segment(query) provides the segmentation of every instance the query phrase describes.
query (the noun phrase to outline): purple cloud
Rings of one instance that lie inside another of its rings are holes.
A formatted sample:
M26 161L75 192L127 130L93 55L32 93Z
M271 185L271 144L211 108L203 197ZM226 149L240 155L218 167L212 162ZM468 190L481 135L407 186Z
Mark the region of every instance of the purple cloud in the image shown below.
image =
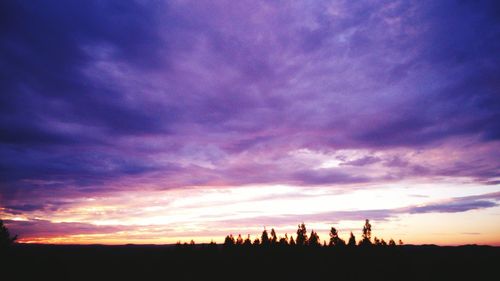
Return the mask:
M54 223L49 221L43 220L18 221L6 220L5 223L11 230L23 239L28 240L31 238L42 237L57 237L75 234L108 234L126 230L132 228L124 226L100 226L84 223L68 223L64 222L60 223Z
M499 92L500 58L500 24L495 1L471 2L425 2L385 1L378 3L331 2L327 1L282 3L248 1L145 3L114 1L71 1L62 3L50 1L39 4L6 1L0 4L0 62L0 149L0 206L12 214L49 208L51 202L128 190L137 191L144 185L157 190L192 187L284 184L300 186L331 186L348 189L354 184L378 184L403 180L433 180L446 177L483 184L498 184L500 161L500 99ZM456 201L450 205L415 207L407 212L461 211L495 206L490 200ZM297 152L306 150L309 156L297 156Z
M467 201L463 202L464 201L453 202L446 204L432 204L424 206L417 206L409 208L408 212L411 213L454 213L463 212L476 209L490 208L491 207L498 206L498 204L490 201L479 200L470 202Z
M500 191L495 193L491 193L475 196L470 196L454 198L444 202L439 202L425 205L421 206L414 206L403 208L398 211L401 213L453 213L463 212L471 210L487 208L498 206L497 201L500 201Z
M455 213L466 212L472 210L484 209L498 206L498 201L500 201L500 192L490 193L477 196L470 196L454 198L441 202L435 202L420 206L411 206L393 209L364 210L342 211L337 211L308 214L286 214L278 216L259 216L250 218L219 221L219 225L236 228L236 226L250 225L253 226L265 225L270 226L279 226L288 225L300 222L326 222L332 224L347 220L360 221L367 219L378 221L385 221L403 214L441 213Z
M379 162L381 159L377 157L370 156L366 156L355 160L354 160L343 162L342 165L363 166L368 165Z

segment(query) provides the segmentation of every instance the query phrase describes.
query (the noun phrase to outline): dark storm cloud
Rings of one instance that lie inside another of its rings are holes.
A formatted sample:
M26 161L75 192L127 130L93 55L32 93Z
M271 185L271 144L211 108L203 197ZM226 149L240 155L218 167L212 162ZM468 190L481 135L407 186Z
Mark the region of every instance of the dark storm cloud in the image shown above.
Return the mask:
M158 49L167 49L160 42L155 23L155 7L139 5L133 2L113 1L109 2L91 1L84 2L74 1L63 2L51 1L40 3L24 3L12 1L2 2L2 27L1 54L3 63L0 70L6 79L2 80L2 114L1 123L4 140L17 143L26 141L36 144L37 140L42 143L75 137L61 132L53 132L45 126L50 119L101 126L120 132L131 133L161 129L155 118L149 115L141 109L123 103L121 94L91 82L82 73L81 68L94 58L84 48L98 44L109 45L114 48L113 56L117 59L123 59L137 67L153 67L161 61L157 56Z
M440 86L437 80L420 81L413 85L414 89L404 90L412 92L408 102L391 108L389 112L384 113L379 124L360 129L355 135L356 140L376 146L394 146L403 145L418 146L437 140L454 136L479 134L486 140L493 140L498 134L499 115L500 97L498 93L500 85L496 77L500 77L499 58L496 54L500 49L500 43L498 39L500 34L499 5L493 1L468 2L440 1L419 5L420 15L409 19L417 28L424 27L423 37L415 38L414 44L418 47L418 55L412 59L406 67L410 71L418 71L427 61L430 65L443 82ZM408 71L391 73L395 77L406 76Z

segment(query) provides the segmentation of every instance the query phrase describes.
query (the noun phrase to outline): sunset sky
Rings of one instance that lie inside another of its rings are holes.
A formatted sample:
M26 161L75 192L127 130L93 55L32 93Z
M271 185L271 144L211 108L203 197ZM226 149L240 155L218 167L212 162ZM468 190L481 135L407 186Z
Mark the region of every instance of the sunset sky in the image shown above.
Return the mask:
M178 241L221 242L228 233L256 236L265 228L275 228L280 236L295 233L299 222L319 232L321 240L327 240L330 227L335 226L346 240L351 230L358 238L365 219L371 219L373 235L386 239L401 239L406 243L452 245L474 243L500 245L500 6L497 1L86 1L5 1L0 3L0 216L21 242L126 244L131 243L174 243Z

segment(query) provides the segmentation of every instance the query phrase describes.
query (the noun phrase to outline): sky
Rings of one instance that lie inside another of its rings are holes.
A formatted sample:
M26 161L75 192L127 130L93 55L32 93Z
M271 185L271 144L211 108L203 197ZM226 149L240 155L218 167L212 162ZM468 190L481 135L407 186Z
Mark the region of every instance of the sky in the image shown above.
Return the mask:
M222 242L226 234L259 236L263 229L275 228L279 236L295 234L298 222L319 233L321 240L328 240L328 230L334 225L345 240L351 231L359 237L365 219L371 220L374 237L401 239L406 243L450 245L475 244L500 245L500 46L500 4L496 1L73 1L0 1L0 217L21 242L53 243L154 244L173 243L177 241Z

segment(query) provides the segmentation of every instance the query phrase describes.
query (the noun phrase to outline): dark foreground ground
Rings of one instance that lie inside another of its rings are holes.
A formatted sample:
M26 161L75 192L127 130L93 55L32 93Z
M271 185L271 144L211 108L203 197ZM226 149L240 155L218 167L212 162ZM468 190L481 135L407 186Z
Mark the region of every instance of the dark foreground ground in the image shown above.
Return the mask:
M306 281L321 280L500 280L500 247L469 246L455 247L419 246L404 246L393 248L351 249L319 248L275 248L271 249L253 248L225 249L221 247L202 246L188 247L162 246L66 246L44 245L17 245L8 252L0 253L0 280L277 280L302 280Z

